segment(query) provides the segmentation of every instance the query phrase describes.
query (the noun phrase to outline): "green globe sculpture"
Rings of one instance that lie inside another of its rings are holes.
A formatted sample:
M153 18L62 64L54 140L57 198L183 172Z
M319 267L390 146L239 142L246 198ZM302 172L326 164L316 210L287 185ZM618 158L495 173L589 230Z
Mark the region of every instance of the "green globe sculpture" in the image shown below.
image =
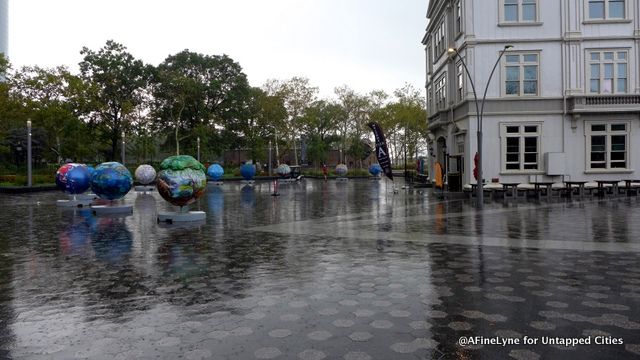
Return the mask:
M205 167L193 157L185 155L167 157L160 165L160 171L157 177L157 188L160 195L167 201L173 205L182 207L190 204L194 202L203 195L206 189L206 180Z

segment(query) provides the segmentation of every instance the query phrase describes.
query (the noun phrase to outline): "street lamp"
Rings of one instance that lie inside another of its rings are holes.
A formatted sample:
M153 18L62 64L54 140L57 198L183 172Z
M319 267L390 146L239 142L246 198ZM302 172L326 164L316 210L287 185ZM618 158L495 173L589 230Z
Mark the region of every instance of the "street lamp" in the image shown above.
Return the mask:
M125 163L125 133L123 130L121 134L122 136L122 141L121 156L122 164L126 166Z
M30 120L28 120L27 123L27 173L28 171L27 178L27 183L28 187L32 187L32 143L31 139L32 133L31 134L32 124Z
M512 45L505 45L500 54L493 68L487 81L482 100L481 106L479 106L477 94L473 80L471 75L464 60L460 55L457 48L448 48L448 54L454 58L457 56L462 64L470 82L473 92L475 100L477 123L477 151L478 157L477 170L477 194L478 206L480 209L483 205L483 191L482 156L482 122L485 102L489 85L493 75L502 57L507 50L513 47Z
M200 163L200 137L197 137L197 159Z

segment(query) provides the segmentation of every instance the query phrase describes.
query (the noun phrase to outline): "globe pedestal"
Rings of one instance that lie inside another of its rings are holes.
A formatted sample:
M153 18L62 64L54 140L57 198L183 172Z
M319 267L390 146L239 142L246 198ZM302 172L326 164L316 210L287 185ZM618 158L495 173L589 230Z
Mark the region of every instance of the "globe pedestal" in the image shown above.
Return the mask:
M69 195L70 199L73 199L74 197L79 200L85 200L92 201L98 199L98 197L96 194L92 193L86 193L84 194L80 194L73 196L75 195Z
M340 182L344 182L349 181L349 179L345 177L339 177L335 179Z
M133 212L133 205L129 204L119 204L112 202L111 203L102 205L92 205L92 211L94 215L131 215Z
M222 186L223 184L223 182L221 181L212 181L209 183L215 186Z
M243 180L242 179L241 184L246 185L253 185L255 184L255 180Z
M157 221L158 223L165 222L171 224L177 222L193 222L204 221L206 218L206 213L203 211L182 211L178 212L158 212Z
M155 186L149 185L139 185L134 188L136 192L141 192L145 193L148 192L152 192L155 190Z
M381 180L381 177L380 176L373 176L369 179L373 181L377 181Z
M86 197L82 198L81 195L69 195L69 199L67 200L57 200L56 204L58 207L71 208L79 208L86 207L90 206L94 198L88 199Z

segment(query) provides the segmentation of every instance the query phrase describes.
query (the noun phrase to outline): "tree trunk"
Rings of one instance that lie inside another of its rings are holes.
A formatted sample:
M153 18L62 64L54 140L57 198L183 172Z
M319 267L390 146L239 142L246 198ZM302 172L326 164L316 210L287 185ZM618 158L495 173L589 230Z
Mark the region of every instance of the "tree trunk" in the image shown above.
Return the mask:
M60 138L59 135L56 135L57 150L58 152L57 156L58 164L60 164L62 163L61 148Z
M178 156L180 152L179 147L179 128L180 127L176 126L175 134L176 148L176 155Z

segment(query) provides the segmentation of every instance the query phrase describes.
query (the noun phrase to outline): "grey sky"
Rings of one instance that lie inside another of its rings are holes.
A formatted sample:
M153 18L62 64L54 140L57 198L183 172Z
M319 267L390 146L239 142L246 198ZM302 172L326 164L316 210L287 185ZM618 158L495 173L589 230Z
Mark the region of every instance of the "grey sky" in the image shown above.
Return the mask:
M334 87L345 84L361 92L380 89L390 92L408 82L421 89L424 83L424 52L420 43L426 24L427 0L175 0L10 0L9 55L14 67L26 65L54 66L64 64L75 70L81 58L79 52L83 45L97 50L109 38L125 44L132 54L148 63L158 64L168 55L185 49L210 54L228 54L242 66L252 85L260 86L269 78L285 79L294 76L306 76L320 89L323 96L331 96Z

